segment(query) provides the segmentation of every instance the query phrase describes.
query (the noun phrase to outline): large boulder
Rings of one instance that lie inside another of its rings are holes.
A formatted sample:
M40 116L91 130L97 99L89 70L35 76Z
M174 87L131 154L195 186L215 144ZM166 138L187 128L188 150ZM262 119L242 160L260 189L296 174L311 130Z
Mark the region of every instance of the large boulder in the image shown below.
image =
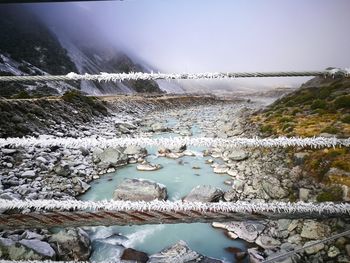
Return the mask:
M218 202L222 197L224 193L221 189L213 187L214 186L204 185L199 185L194 188L191 191L184 199L184 201L193 202Z
M56 246L58 256L60 260L69 261L84 261L89 259L91 252L91 247L90 240L86 232L79 228L71 228L62 230L57 233L52 235L49 239L50 243Z
M165 186L149 180L141 179L124 179L120 185L117 188L114 193L114 200L119 200L140 201L142 200L147 201L151 201L156 199L161 200L165 200L167 197L167 191Z
M109 147L103 150L98 148L93 151L93 159L96 164L101 168L108 169L106 168L115 167L127 164L128 158L128 156L124 153L124 149L119 147L117 148L111 147Z
M184 241L180 240L180 241L173 245L167 248L166 248L158 253L154 254L149 257L148 263L158 263L179 262L183 263L187 262L191 262L212 263L222 263L222 261L220 260L209 258L198 253L190 249L186 243Z

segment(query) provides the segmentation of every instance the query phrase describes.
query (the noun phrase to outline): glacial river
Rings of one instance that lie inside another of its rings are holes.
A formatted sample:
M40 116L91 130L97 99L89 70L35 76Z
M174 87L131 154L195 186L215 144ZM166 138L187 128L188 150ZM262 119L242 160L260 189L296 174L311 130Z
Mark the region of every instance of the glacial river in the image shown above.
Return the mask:
M93 242L93 246L95 251L91 259L96 261L105 260L112 256L116 256L120 253L115 244L120 243L126 247L130 247L151 254L158 252L165 248L174 244L180 240L184 240L192 250L196 251L201 254L211 257L224 260L226 262L234 262L234 256L224 248L233 247L245 250L246 248L244 242L227 238L222 230L212 228L210 224L198 223L192 224L172 224L156 225L100 227L92 228L88 231L92 240L101 239L108 237L107 244L100 242ZM231 177L224 175L215 174L212 167L204 162L211 157L203 157L200 148L188 148L196 153L196 156L185 156L176 160L163 157L155 157L156 149L147 148L149 155L146 159L152 163L162 164L163 168L156 171L137 171L136 164L132 164L119 168L116 172L104 175L100 179L92 181L90 190L80 197L81 200L104 200L112 199L114 191L124 178L142 178L154 181L166 185L168 196L168 200L179 200L188 194L196 185L211 185L227 191L230 187L223 182ZM200 135L200 129L193 125L192 130L193 136ZM156 136L166 137L178 136L175 134L164 133ZM173 125L177 122L173 120L168 120L168 125ZM126 238L122 238L115 234L120 234ZM192 169L196 166L201 169Z

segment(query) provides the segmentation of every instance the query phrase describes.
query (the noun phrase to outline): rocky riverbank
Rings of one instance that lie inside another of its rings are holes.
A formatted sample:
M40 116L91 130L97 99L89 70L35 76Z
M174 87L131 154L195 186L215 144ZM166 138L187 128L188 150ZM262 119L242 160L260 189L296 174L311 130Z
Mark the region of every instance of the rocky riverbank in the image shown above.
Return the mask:
M150 98L146 99L125 97L114 99L105 97L106 114L92 117L88 123L69 121L45 128L43 132L59 137L64 136L82 137L99 136L110 138L117 136L155 136L167 133L183 136L200 136L226 138L237 136L245 136L250 137L260 135L255 126L248 121L248 117L262 106L258 104L233 101L223 101L210 97L205 98L195 97ZM5 148L0 150L1 166L1 184L0 199L68 199L73 198L89 190L91 181L107 173L113 172L125 164L139 163L138 167L146 171L162 168L144 161L148 151L140 147L131 146L126 148L118 147L88 149L84 148L76 149L57 147L44 148L36 147L11 149ZM227 149L204 149L202 155L211 157L206 161L217 175L226 174L232 178L224 182L233 188L227 192L208 186L200 185L192 190L184 199L191 201L279 200L288 201L314 201L324 186L303 175L299 164L303 162L303 156L299 155L289 156L287 152L281 149ZM263 258L272 257L278 253L294 249L342 230L348 227L346 219L336 219L319 222L312 220L286 220L279 221L214 223L213 226L225 229L229 238L240 238L257 247L248 250L249 257L257 262ZM84 230L73 229L55 234L44 231L30 231L29 237L26 231L1 231L0 249L4 258L21 259L25 255L11 247L19 247L28 250L25 254L31 259L85 260L91 253L91 245ZM120 258L124 259L154 262L167 262L174 254L182 263L194 260L202 262L219 262L202 256L188 248L185 243L181 242L155 255L147 255L121 247ZM135 197L139 200L166 199L166 189L155 182L129 180L116 189L114 199L131 200ZM350 251L349 239L339 238L334 245L316 246L293 258L295 262L315 261L322 257L324 262L347 262ZM195 155L184 146L178 149L159 148L158 155L162 158L180 159L184 156ZM57 235L63 238L79 239L79 248L74 248L75 253L60 253ZM247 252L233 250L238 259L248 258ZM283 262L292 262L290 258Z

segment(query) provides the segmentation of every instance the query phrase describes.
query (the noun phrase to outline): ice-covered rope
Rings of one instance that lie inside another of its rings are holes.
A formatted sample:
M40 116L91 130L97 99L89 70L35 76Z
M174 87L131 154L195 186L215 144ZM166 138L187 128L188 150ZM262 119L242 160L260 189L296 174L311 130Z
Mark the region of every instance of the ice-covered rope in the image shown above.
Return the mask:
M171 212L188 211L196 211L200 212L204 211L217 212L242 213L262 213L266 212L277 213L316 213L321 214L326 213L341 213L350 215L350 203L334 203L330 202L318 203L312 203L298 202L294 203L286 202L248 202L244 201L230 202L208 203L194 202L176 201L172 202L168 201L160 201L156 200L148 202L144 201L123 201L107 200L103 201L57 200L8 200L0 199L0 210L16 209L21 210L29 209L39 211L50 211L54 210L71 211L86 211L84 210L95 211L101 210L108 211L167 211Z
M244 147L264 147L268 148L273 147L310 147L314 148L335 147L350 147L350 138L342 139L335 138L317 137L304 138L294 137L289 138L285 137L271 138L232 138L228 139L199 137L184 137L162 138L134 137L114 138L91 137L77 138L58 138L46 135L42 135L37 138L33 137L13 138L0 138L0 147L23 147L38 146L43 147L60 146L68 148L77 148L82 147L91 148L98 147L102 148L111 147L124 147L133 145L137 145L143 147L149 146L162 147L166 146L168 148L178 147L183 145L201 147L235 147L239 148Z
M76 80L105 81L111 81L115 82L133 80L163 80L186 79L196 80L197 79L222 79L239 78L262 77L295 77L312 76L335 77L335 76L350 77L350 68L341 69L335 68L335 69L320 71L288 71L266 72L236 72L192 73L145 73L141 72L121 73L108 73L102 72L99 74L79 74L72 72L65 75L50 75L30 76L26 75L18 76L0 76L0 82L21 81L57 81Z

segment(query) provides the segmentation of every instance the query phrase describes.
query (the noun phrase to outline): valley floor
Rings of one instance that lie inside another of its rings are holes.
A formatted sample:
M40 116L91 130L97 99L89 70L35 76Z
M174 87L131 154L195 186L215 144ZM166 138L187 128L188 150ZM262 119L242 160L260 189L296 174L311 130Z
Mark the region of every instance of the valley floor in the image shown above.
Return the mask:
M134 172L138 168L138 175L151 172L141 170L152 169L160 171L168 167L161 168L155 165L160 162L163 166L168 164L165 160L177 160L172 165L179 166L179 170L194 157L198 163L191 163L193 174L200 178L206 170L205 176L224 177L222 188L218 185L207 188L205 180L198 179L199 190L200 194L193 190L176 195L169 184L168 193L172 200L184 198L201 201L273 200L292 201L316 201L324 186L302 173L300 164L304 161L302 155L291 155L284 149L233 149L229 147L221 149L195 149L183 147L179 149L145 149L130 146L126 148L89 149L82 147L78 149L57 147L43 148L38 147L18 148L4 148L0 150L1 180L0 199L73 199L78 197L91 200L89 194L97 188L96 182L106 177L113 181L118 175L127 173L130 179L132 170L124 171L127 165L133 165ZM303 219L297 220L286 219L277 221L213 223L213 227L224 229L227 238L241 240L240 245L232 241L232 246L222 248L232 254L231 258L218 256L210 253L202 255L195 253L184 243L180 242L168 249L168 253L148 255L127 248L126 236L120 236L111 243L112 236L117 234L109 231L95 233L90 229L81 230L73 229L52 233L46 230L4 231L0 233L0 249L2 258L17 260L32 255L32 259L83 260L94 259L102 259L91 248L91 239L94 250L98 241L98 248L106 248L103 253L119 255L121 259L138 259L142 262L167 262L175 258L183 262L191 255L199 262L220 262L209 258L214 256L220 260L232 260L258 262L265 258L274 257L276 253L289 251L300 247L310 242L324 238L348 228L348 220L340 218L319 221ZM134 137L138 136L151 137L197 136L225 138L260 136L259 130L249 120L252 113L264 106L260 103L234 100L221 100L213 97L185 96L142 98L123 96L103 98L109 114L98 114L84 115L73 105L60 104L66 117L50 116L57 119L41 131L36 129L35 135L46 134L57 137ZM350 244L348 239L340 238L333 244L316 246L282 262L349 262ZM64 245L67 239L75 243L74 248ZM172 174L165 174L161 176L176 176L178 170L173 169ZM177 183L186 185L186 179ZM122 190L118 180L117 189ZM74 121L74 116L79 116L79 120Z

